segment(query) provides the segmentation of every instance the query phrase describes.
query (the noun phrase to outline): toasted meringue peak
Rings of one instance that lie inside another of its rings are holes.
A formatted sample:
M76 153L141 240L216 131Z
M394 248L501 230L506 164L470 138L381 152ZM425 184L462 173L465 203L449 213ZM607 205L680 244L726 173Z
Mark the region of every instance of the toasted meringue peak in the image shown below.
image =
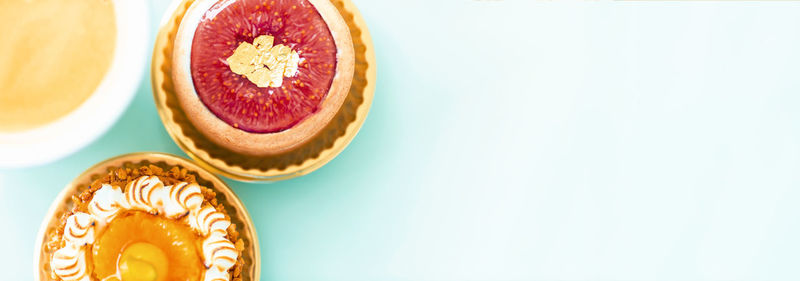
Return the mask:
M214 233L204 240L202 246L203 252L203 256L206 257L205 263L206 267L215 267L223 271L227 271L229 269L235 264L238 257L238 254L233 243L224 237L224 235L219 233Z
M210 267L212 268L207 269L204 275L203 281L228 281L230 278L229 273L225 270L221 270L215 267Z
M208 236L209 234L217 232L223 234L223 235L227 233L227 229L231 224L229 220L225 218L224 214L217 211L212 205L206 205L197 212L190 215L189 220L190 225L197 230L204 236Z
M86 271L85 253L83 248L73 245L69 245L58 250L54 253L51 266L58 277L65 281L86 281L90 280L89 275Z
M123 209L127 209L128 205L123 193L119 188L104 184L99 190L95 191L92 200L90 201L88 209L90 214L95 217L99 224L104 225L110 221Z
M125 192L126 198L132 209L137 209L152 213L157 211L162 204L161 198L160 198L161 191L164 187L163 183L155 176L143 176L129 183Z
M80 212L76 212L67 218L67 222L65 228L63 238L68 242L80 246L93 243L94 241L94 232L95 218L89 214Z
M164 201L164 210L167 217L173 218L185 215L191 210L199 208L203 201L203 196L200 187L195 183L190 183L182 182L164 189L169 191Z

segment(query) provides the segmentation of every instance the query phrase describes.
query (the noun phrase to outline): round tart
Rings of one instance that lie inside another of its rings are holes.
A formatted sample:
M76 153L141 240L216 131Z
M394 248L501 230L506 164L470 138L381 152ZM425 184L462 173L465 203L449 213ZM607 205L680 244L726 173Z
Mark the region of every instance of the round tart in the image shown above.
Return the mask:
M51 280L116 280L129 281L144 280L153 281L176 280L253 280L253 261L258 262L254 248L252 224L238 201L226 186L219 195L216 190L218 179L210 181L182 165L172 164L179 158L160 154L151 154L168 161L157 162L141 161L136 164L128 162L118 166L107 166L108 172L97 176L78 193L68 186L70 193L61 193L61 200L71 195L72 208L67 208L57 201L53 206L65 210L57 215L53 208L40 233L41 245L37 277L47 276ZM121 158L136 158L135 153Z
M191 122L179 100L173 75L177 66L173 65L173 55L175 47L175 39L182 21L195 0L175 1L165 14L156 37L151 66L153 96L156 107L166 130L179 147L199 165L210 171L233 179L247 181L277 181L301 176L312 172L324 165L343 151L359 132L370 110L374 96L377 74L377 66L374 48L367 25L354 3L349 0L335 0L331 1L347 24L353 45L355 58L353 79L348 94L338 112L323 130L305 144L281 154L256 156L234 151L213 141L203 132Z
M328 125L339 110L348 94L354 73L354 49L348 26L336 8L328 0L198 0L191 5L181 22L174 43L172 76L178 101L192 124L204 135L219 145L242 154L260 156L284 153L307 143Z

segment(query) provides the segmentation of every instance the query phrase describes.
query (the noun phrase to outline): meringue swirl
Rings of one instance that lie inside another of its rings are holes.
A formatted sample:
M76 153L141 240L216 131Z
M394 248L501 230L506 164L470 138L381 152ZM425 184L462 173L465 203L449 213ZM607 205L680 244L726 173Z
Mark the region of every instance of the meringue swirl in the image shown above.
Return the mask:
M90 201L88 209L90 214L96 218L99 223L103 226L109 221L113 219L121 210L129 208L123 192L119 188L104 184L99 190L95 191L94 195L91 201Z
M132 209L136 209L151 213L157 212L159 207L162 205L162 200L163 196L159 196L162 192L164 185L156 176L142 176L135 180L128 183L125 194L126 194L126 198Z
M226 270L230 268L235 264L238 257L238 254L233 243L227 239L222 235L218 233L214 233L203 241L202 248L204 257L211 257L205 261L206 268L215 267L222 270L222 269Z
M188 214L189 210L193 210L199 208L203 202L203 196L200 187L195 183L190 183L182 182L170 187L168 193L169 200L165 200L164 207L165 215L170 218L180 217Z
M82 246L94 243L94 231L95 219L92 215L80 212L77 212L67 218L67 222L65 228L63 237L67 242L75 245Z
M85 253L83 247L78 247L73 244L70 244L56 251L53 256L52 265L54 272L58 277L65 281L89 281L90 279L89 275L87 272L85 257Z
M228 281L230 278L229 273L225 270L221 270L215 267L210 267L212 268L207 269L204 275L203 281Z
M234 244L226 238L231 223L224 213L218 211L210 204L204 204L205 200L200 186L195 183L182 182L166 187L157 176L142 176L128 183L124 192L118 187L105 184L95 192L88 206L88 213L77 212L68 217L62 238L66 245L54 253L52 260L54 274L65 281L89 281L91 273L86 263L85 247L89 247L95 240L95 235L100 232L121 212L129 210L142 211L172 219L180 219L202 236L202 255L206 269L203 279L209 281L230 280L228 271L237 261L238 253Z
M227 229L230 225L230 221L226 219L224 214L216 210L213 206L207 205L199 210L195 216L190 216L189 224L193 226L197 230L201 232L204 237L213 233L219 233L226 234Z

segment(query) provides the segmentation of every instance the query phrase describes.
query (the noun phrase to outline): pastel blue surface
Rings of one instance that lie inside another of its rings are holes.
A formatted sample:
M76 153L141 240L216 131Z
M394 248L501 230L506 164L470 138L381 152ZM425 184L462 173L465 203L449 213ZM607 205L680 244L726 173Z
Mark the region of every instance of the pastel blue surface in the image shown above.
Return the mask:
M251 184L227 180L253 215L261 244L263 280L800 280L800 271L800 50L800 2L716 1L705 2L517 1L422 0L386 1L355 0L370 28L379 62L377 91L368 119L349 147L334 160L309 176L272 184ZM0 265L4 280L31 280L34 237L47 208L62 187L90 165L113 156L134 151L160 151L184 155L166 133L155 110L149 81L145 78L129 110L107 134L79 152L57 162L34 168L0 171L0 213L2 250ZM168 1L151 0L153 35Z

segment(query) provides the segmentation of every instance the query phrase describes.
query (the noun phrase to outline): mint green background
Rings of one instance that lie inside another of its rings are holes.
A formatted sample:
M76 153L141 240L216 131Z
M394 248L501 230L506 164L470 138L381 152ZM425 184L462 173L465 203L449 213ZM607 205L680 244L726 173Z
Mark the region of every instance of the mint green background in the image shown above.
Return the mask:
M354 0L364 15L373 36L379 64L376 96L366 123L348 148L330 163L308 176L272 184L250 184L227 180L253 215L262 247L262 280L800 280L800 113L800 2L728 2L494 1L442 0L374 1ZM155 111L147 73L130 108L107 134L74 155L41 167L0 171L1 280L31 280L34 236L50 202L64 185L86 168L109 157L134 151L160 151L184 155L167 135ZM167 2L151 0L152 36Z

